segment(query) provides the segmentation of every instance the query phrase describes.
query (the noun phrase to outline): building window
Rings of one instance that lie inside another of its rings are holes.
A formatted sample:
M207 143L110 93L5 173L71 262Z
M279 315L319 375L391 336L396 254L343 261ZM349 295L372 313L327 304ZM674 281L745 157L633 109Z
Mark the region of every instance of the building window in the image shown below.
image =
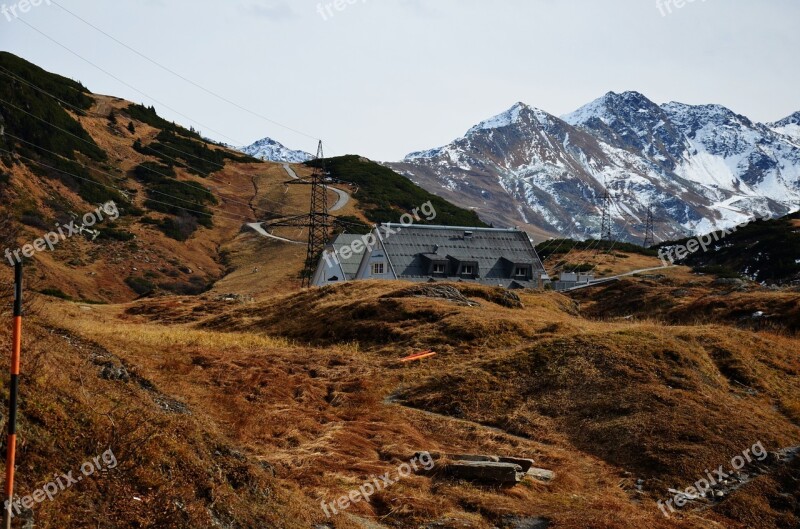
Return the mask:
M474 275L474 267L471 265L464 265L462 268L462 275Z
M528 276L528 272L527 268L523 267L517 267L516 269L515 276L519 278L527 278Z
M439 274L444 275L446 272L446 265L444 264L434 264L433 267L433 274Z
M372 266L372 275L383 275L385 272L384 263L373 263Z

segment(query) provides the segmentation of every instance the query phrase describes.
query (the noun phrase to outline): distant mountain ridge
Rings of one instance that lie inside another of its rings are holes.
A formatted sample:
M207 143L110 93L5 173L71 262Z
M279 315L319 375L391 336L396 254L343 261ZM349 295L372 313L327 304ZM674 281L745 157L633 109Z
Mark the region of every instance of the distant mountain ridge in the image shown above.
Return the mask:
M268 137L266 137L248 146L242 147L235 147L235 149L253 157L265 161L292 163L303 163L311 160L315 157L309 153L299 150L293 150L288 148L279 142Z
M561 118L522 103L471 128L466 135L443 147L409 154L402 162L388 164L415 182L461 206L475 209L485 221L501 225L527 224L550 233L582 239L599 235L600 201L606 184L614 197L615 230L623 240L641 241L649 205L654 206L657 222L657 239L667 240L733 226L755 215L779 217L800 209L800 138L799 112L773 124L759 124L720 105L656 104L638 92L611 93Z
M769 125L774 131L788 136L799 143L800 143L800 111L799 111L783 119Z

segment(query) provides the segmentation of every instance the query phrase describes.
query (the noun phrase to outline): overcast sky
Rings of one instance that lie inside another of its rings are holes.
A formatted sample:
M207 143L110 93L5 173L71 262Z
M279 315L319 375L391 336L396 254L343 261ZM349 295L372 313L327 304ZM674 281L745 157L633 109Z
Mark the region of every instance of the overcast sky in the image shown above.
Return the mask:
M0 15L0 46L47 69L82 81L90 90L156 106L160 114L226 143L248 144L267 135L293 148L315 151L315 138L323 138L331 155L358 153L377 160L395 161L409 152L447 144L473 125L521 101L560 116L611 91L639 90L656 102L720 103L757 121L775 121L800 109L800 70L798 66L800 3L796 0L688 0L682 8L658 6L654 0L354 0L339 12L330 0L55 0L66 8L155 61L243 107L302 133L283 128L212 96L129 51L46 0L17 19ZM23 20L64 46L55 43L24 24ZM103 69L105 73L70 53L66 48ZM0 0L8 6L18 6L19 0Z

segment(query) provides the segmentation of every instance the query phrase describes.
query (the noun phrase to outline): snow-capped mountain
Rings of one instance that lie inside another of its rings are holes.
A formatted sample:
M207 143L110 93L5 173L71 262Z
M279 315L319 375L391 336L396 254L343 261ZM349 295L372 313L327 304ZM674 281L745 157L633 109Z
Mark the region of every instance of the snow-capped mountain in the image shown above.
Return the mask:
M310 160L314 158L311 154L298 150L291 150L280 143L270 138L265 138L255 142L252 145L244 147L237 147L236 149L255 158L267 161L289 163L302 163Z
M800 111L799 111L784 119L769 125L774 131L788 136L800 143Z
M549 233L578 238L598 236L601 200L606 185L613 196L616 229L622 238L640 242L649 206L653 208L657 222L657 238L668 239L735 226L754 216L780 216L800 209L800 142L792 137L800 113L771 125L758 124L719 105L691 106L674 102L659 106L637 92L611 93L561 118L522 103L470 129L465 136L444 147L410 154L403 162L388 164L415 182L461 206L475 208L484 220L501 225L518 225L524 223Z

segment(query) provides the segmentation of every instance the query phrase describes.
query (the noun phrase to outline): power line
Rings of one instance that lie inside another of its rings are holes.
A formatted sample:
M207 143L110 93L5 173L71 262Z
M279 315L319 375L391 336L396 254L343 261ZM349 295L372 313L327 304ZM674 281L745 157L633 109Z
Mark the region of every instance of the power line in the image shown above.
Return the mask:
M157 99L142 91L82 56L68 47L62 44L23 19L19 18L18 20L38 33L57 45L75 56L118 82L157 103L167 109L213 133L232 141L236 144L244 145L245 143L230 137L197 121L161 102Z
M108 119L108 116L89 110L85 110L61 99L51 93L32 83L16 75L0 65L0 74L3 74L23 83L45 95L49 96L56 101L73 109L80 115L84 115L93 116L100 119ZM94 145L82 138L26 111L6 102L6 104L72 136L81 141ZM161 143L161 145L169 149L223 169L225 169L225 166L205 159L190 153L185 152L169 145ZM203 174L204 172L190 166L177 159L162 153L159 154L164 157L187 167L199 173ZM262 199L279 205L284 205L280 202L263 196ZM270 214L275 214L272 211L261 208L257 208L247 205L255 209L260 210ZM219 178L210 173L204 173L208 179ZM232 202L236 202L234 199L228 199Z
M59 127L48 121L22 109L0 98L0 101L15 109L28 115L74 137L91 145L92 143L66 130ZM184 166L188 169L194 171L204 177L208 178L212 177L211 172L203 171L186 163L186 162L159 152L160 156L169 160L176 162L181 166ZM225 166L206 159L195 156L193 157L199 160L221 168L219 169L224 169ZM106 119L109 117L93 113L96 116ZM170 147L169 145L161 143L159 144L165 147ZM183 154L190 156L187 152Z
M97 145L60 127L22 109L0 98L0 101L11 107L32 117L91 146ZM255 212L260 211L275 216L284 214L256 207L244 202L228 198L229 202L245 206L251 209ZM57 155L59 153L55 153L35 144L6 132L5 135L33 146L41 150ZM167 178L173 177L150 168L148 170L160 176ZM192 183L175 180L180 185L192 186ZM265 198L267 201L282 205L280 202ZM210 179L215 178L219 178L209 174L205 175ZM180 160L166 156L166 157L180 163Z
M593 249L597 248L597 253L599 253L602 243L613 239L611 228L613 221L611 210L614 204L611 195L608 190L607 180L604 180L603 187L602 207L601 234L599 238L592 241L582 250L590 254ZM576 244L564 258L564 260L577 246ZM573 272L582 265L576 264L573 268Z
M586 203L580 213L574 217L570 225L571 230L566 237L561 239L558 245L545 259L544 262L548 261L551 257L555 256L566 241L571 239L577 228L577 222L580 217L584 216L591 206L591 203ZM555 241L551 239L541 250L541 254L548 246L552 246Z
M272 124L287 130L316 141L321 139L281 123L242 106L235 102L205 87L178 73L123 42L64 7L57 2L51 2L75 18L142 58L184 81L218 99L252 115Z
M25 84L45 95L46 95L52 98L56 101L73 109L80 115L84 115L104 119L108 119L108 116L89 110L83 109L65 101L35 85L17 76L0 65L0 74L5 75ZM187 156L210 163L222 169L225 166L216 163L208 161L191 153L187 153L170 145L162 144L163 146L186 156Z
M125 192L117 187L104 184L46 164L34 159L6 149L0 148L0 151L29 161L41 166L86 182L90 184L95 185L114 190L120 193L124 194ZM241 219L249 219L249 217L233 213L229 213L219 208L207 206L165 193L153 190L149 190L155 193L177 200L219 211L225 212L221 217L241 222ZM214 218L213 214L187 208L171 203L163 202L153 199L147 198L152 202L172 207L176 207L182 210ZM115 176L109 173L75 162L76 164L85 169L93 170L101 174L114 178ZM52 154L58 154L24 140L20 140Z

